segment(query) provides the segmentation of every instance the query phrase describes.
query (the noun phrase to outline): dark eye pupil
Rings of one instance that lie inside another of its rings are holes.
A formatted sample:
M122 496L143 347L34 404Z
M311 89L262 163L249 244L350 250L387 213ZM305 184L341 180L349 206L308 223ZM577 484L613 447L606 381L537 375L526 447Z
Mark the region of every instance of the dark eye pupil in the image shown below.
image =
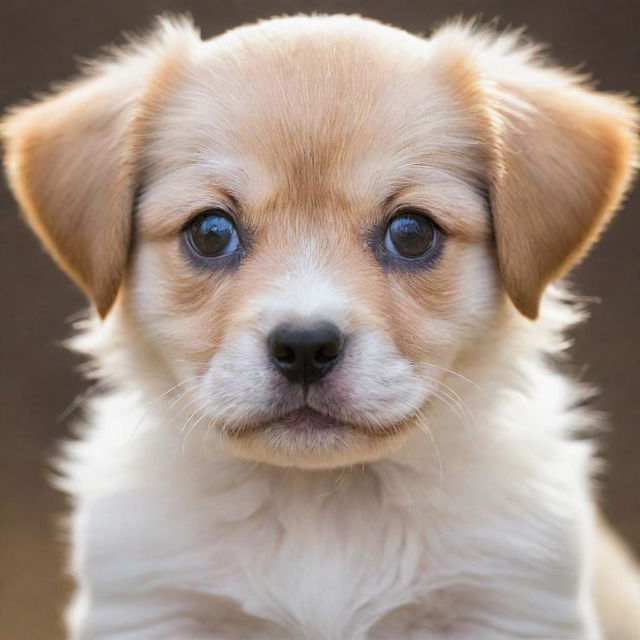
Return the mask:
M402 214L393 219L388 228L388 239L393 248L396 252L405 257L412 258L420 257L428 251L433 242L435 234L435 228L433 223L427 217L417 214Z
M194 219L189 226L189 233L192 244L199 253L205 256L212 257L228 253L235 248L237 233L233 222L225 214L211 213L206 214L202 214Z

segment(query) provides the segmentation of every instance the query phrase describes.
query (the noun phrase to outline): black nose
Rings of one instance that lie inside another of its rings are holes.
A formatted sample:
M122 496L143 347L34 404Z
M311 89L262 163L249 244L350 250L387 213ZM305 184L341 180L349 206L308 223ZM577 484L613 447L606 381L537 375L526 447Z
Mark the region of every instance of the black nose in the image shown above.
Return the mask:
M319 322L312 324L297 324L289 323L280 325L273 330L268 339L270 351L273 361L281 372L291 381L306 386L320 379L328 373L338 359L342 351L344 343L344 336L336 326L329 322Z

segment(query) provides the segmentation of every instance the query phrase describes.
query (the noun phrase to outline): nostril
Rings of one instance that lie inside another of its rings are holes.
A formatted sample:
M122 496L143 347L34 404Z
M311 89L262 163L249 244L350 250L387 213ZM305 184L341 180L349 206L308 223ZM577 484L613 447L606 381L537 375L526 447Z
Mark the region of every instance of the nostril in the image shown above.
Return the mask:
M276 342L271 343L271 353L274 358L279 362L283 364L293 364L296 359L296 354L294 350L290 347L288 345Z
M295 349L291 345L286 332L280 331L276 331L269 336L269 350L273 358L278 364L287 365L291 365L295 363L297 356Z
M325 365L336 359L340 354L342 350L344 340L340 337L327 342L319 347L314 356L316 362L321 365Z

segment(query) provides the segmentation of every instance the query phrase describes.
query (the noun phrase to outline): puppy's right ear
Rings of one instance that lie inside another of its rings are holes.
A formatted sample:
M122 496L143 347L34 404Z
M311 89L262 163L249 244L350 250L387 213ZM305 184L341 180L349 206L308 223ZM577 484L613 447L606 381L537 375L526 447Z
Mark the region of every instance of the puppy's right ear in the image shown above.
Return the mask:
M84 77L44 100L15 109L2 122L0 131L5 144L5 164L11 187L24 212L27 221L57 262L91 299L99 314L104 317L112 306L125 273L129 251L132 221L131 216L137 184L137 157L142 123L146 122L161 92L166 89L185 54L185 49L198 36L188 22L162 20L152 35L90 68Z

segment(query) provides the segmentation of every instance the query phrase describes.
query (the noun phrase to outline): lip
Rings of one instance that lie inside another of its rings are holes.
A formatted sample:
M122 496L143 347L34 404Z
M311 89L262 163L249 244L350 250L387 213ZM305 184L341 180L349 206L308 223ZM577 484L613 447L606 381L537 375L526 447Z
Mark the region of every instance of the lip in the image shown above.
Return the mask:
M344 442L344 438L350 433L357 431L357 426L305 406L260 423L246 424L234 429L228 430L227 435L235 440L243 440L250 439L261 434L270 439L272 444L279 443L275 446L299 447L303 449L320 447L325 448L332 444L337 445Z
M279 427L283 429L301 431L320 431L334 429L345 428L349 426L343 422L337 420L329 415L323 414L309 407L302 408L291 412L276 421Z
M385 426L379 425L374 429L370 427L353 422L342 420L315 410L307 406L300 408L263 422L244 424L227 431L227 435L235 439L244 439L262 432L274 435L284 435L295 438L300 437L305 438L339 437L350 432L355 432L378 438L382 438L397 434L409 425L409 420L402 420Z

